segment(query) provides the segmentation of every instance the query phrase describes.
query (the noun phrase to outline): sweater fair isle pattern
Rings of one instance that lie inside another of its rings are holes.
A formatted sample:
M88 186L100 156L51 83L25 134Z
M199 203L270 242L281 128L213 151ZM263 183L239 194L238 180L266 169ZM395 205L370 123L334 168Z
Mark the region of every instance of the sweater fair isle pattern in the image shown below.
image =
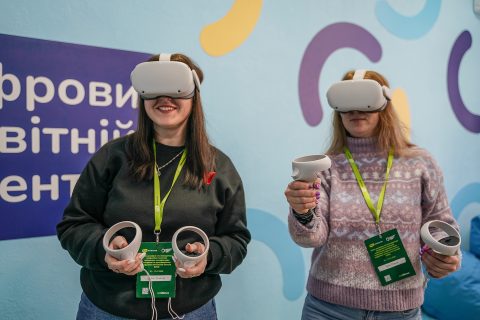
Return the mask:
M420 228L426 222L432 220L442 220L457 226L452 216L443 184L443 176L437 164L428 152L419 148L414 148L408 157L395 157L386 190L380 221L381 232L396 228L414 268L416 275L382 287L375 272L364 244L364 240L377 235L374 219L366 204L351 167L343 153L331 156L332 167L321 174L320 198L312 221L303 226L290 212L288 222L291 237L300 246L313 248L307 291L318 299L352 308L383 311L402 311L422 306L424 292L423 287L424 277L421 270L421 262L419 254L420 242ZM384 182L387 163L387 152L378 150L376 138L348 138L348 146L358 167L375 207Z

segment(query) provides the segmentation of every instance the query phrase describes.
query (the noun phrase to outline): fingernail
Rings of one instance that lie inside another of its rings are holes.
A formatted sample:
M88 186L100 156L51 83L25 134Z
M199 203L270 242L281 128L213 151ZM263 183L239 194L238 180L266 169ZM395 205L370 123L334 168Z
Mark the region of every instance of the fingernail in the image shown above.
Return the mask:
M142 259L146 256L146 252L145 252L141 253L142 254L138 257L141 259Z
M320 184L318 183L314 183L314 187L315 189L319 189L320 188Z
M431 247L430 249L427 245L423 245L421 249L424 254L425 252L430 254L431 252Z
M320 192L316 191L318 192L315 193L316 199L320 199Z
M185 272L186 270L183 268L177 268L177 270L181 272Z

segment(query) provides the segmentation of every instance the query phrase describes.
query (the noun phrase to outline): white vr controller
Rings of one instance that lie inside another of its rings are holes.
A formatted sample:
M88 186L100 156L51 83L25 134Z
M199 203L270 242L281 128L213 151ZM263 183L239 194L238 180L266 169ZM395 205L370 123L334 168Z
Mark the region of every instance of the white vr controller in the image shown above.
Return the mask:
M186 226L177 230L174 234L172 240L172 246L174 254L176 259L180 261L181 264L187 268L194 266L198 261L202 259L208 254L209 248L209 240L207 236L204 231L199 228L192 226ZM205 249L203 253L197 256L189 256L184 254L178 246L177 242L177 238L180 233L185 231L191 231L197 233L202 239L204 243Z
M142 239L142 231L140 227L135 223L131 221L125 221L117 223L108 229L103 238L103 246L106 252L110 255L114 257L119 260L134 260L137 253L140 247ZM119 249L113 249L109 248L109 244L112 238L117 232L124 228L135 228L136 233L134 238L126 247Z
M421 237L425 244L434 251L440 254L450 256L456 255L460 247L461 242L461 238L459 232L453 227L449 224L445 222L438 220L433 220L424 224L421 229ZM437 240L433 236L430 231L430 227L438 228L445 232L447 236Z
M294 159L292 162L292 177L294 180L298 180L310 182L315 180L318 176L319 172L329 169L331 166L331 161L329 157L325 155L309 155Z
M117 223L108 229L103 238L103 247L108 254L119 260L134 260L137 253L140 247L142 239L142 232L140 227L135 223L131 221L125 221ZM182 265L188 268L194 265L208 254L209 246L209 240L206 234L199 228L192 226L186 226L177 230L174 234L172 240L172 247L176 259L180 261ZM205 246L205 250L200 256L190 256L186 255L178 248L177 239L178 235L185 231L191 231L197 233L203 240ZM134 238L126 247L119 249L113 249L109 248L109 243L114 235L123 228L135 228L136 233Z

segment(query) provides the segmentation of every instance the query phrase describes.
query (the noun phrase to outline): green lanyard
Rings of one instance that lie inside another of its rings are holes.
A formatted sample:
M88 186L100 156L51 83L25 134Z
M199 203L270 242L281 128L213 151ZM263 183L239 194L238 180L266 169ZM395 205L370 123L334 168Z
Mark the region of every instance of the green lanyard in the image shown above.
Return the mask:
M373 203L357 166L349 149L345 145L344 149L344 153L350 164L362 193L365 201L369 209L374 217L378 232L381 233L379 227L380 217L384 199L387 184L391 167L392 168L394 151L393 148L390 148L387 161L387 167L385 175L385 181L381 190L377 204L377 208L374 207Z
M161 199L160 186L160 181L157 170L154 170L154 206L155 224L155 228L154 233L156 237L156 242L159 243L159 237L161 230L161 225L163 218L163 214L164 208L166 201L170 194L176 181L179 176L182 169L185 163L187 151L185 149L181 157L174 176L172 183L169 190L163 199ZM153 140L154 159L156 164L156 147L155 140Z

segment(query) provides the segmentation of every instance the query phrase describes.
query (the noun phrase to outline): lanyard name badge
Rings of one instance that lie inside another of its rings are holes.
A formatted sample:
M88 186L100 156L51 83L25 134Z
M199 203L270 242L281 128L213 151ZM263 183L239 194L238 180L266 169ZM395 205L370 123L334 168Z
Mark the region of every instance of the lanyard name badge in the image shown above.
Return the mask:
M393 163L393 147L389 151L387 162L387 167L385 175L385 181L380 193L376 208L375 208L362 177L349 149L346 146L344 149L345 155L351 166L365 201L374 218L378 234L364 241L367 250L376 273L383 287L384 286L409 277L416 274L398 233L397 229L392 229L382 233L380 229L380 218L387 184L391 167Z
M186 151L185 149L176 169L172 184L162 200L161 198L160 187L160 179L156 170L154 170L154 205L155 227L154 233L156 237L156 242L142 242L139 251L147 253L143 261L144 269L148 271L149 275L137 274L136 289L136 298L151 298L149 288L152 288L155 297L166 298L171 298L175 297L175 280L176 268L173 259L173 251L171 242L159 242L159 237L161 230L161 225L163 218L163 213L165 204L172 190L175 183L179 176L186 161ZM156 148L155 141L153 141L154 160L156 164Z

